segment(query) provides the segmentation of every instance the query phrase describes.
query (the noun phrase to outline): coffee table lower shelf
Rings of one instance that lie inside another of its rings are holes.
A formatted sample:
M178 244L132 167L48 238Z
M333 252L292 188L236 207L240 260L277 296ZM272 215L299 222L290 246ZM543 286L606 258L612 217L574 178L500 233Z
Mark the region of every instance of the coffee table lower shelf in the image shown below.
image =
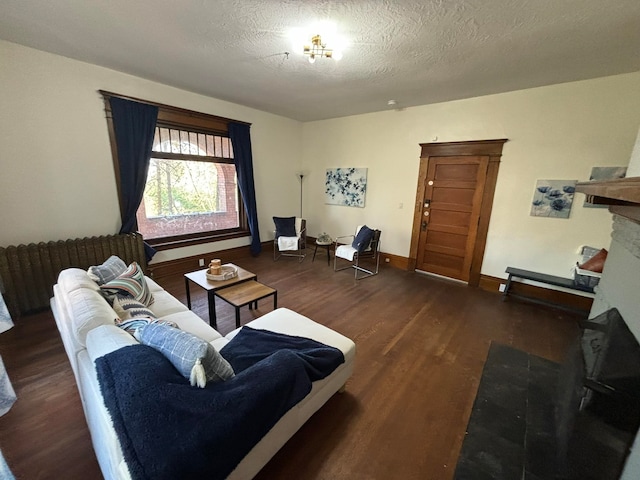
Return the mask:
M248 305L250 309L254 307L257 308L258 301L273 295L273 305L274 311L277 307L277 290L256 281L248 281L221 290L215 291L214 295L220 298L235 307L235 311L236 327L240 327L240 307Z

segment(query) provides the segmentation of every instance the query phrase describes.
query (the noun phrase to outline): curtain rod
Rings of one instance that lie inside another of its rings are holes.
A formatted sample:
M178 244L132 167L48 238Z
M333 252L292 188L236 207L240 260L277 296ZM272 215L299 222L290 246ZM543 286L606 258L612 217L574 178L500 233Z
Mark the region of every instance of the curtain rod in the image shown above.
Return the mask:
M197 116L202 116L213 117L220 120L228 122L233 122L251 126L251 123L205 113L190 110L142 99L126 95L111 92L103 90L97 90L101 95L108 98L113 97L134 101L145 104L156 106L164 109L176 111L186 115Z

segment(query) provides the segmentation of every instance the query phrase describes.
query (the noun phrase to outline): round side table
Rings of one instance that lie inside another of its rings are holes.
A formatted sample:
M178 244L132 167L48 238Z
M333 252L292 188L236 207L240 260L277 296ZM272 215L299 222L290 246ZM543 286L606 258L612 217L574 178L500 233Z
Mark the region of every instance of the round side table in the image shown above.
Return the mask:
M333 243L334 242L320 242L316 239L315 245L314 256L313 254L312 263L315 259L316 253L317 253L318 247L325 248L326 248L327 252L327 264L330 265L330 250Z

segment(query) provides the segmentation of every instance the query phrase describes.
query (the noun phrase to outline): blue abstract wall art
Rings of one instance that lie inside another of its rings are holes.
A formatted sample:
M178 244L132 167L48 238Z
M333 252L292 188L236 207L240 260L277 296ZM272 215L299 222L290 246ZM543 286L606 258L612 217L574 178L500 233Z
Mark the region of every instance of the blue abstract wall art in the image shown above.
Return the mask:
M325 204L338 205L363 208L365 205L365 199L367 183L367 168L341 168L327 169L326 173L325 188Z
M531 215L536 216L558 218L569 218L574 196L577 180L538 180L536 186L534 193L531 210Z

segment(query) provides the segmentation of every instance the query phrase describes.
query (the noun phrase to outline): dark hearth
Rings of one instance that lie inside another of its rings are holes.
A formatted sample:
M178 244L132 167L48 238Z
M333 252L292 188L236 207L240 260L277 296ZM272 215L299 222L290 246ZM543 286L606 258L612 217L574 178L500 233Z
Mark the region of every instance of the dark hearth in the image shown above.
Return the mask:
M501 479L528 480L556 479L607 480L618 479L640 422L640 346L616 310L612 309L582 325L584 330L571 349L562 365L504 345L492 343L485 365L455 473L455 480Z
M553 400L559 369L558 364L505 345L492 343L487 358L458 462L455 475L456 480L513 479L534 480L552 478L556 469L555 458L555 441Z

